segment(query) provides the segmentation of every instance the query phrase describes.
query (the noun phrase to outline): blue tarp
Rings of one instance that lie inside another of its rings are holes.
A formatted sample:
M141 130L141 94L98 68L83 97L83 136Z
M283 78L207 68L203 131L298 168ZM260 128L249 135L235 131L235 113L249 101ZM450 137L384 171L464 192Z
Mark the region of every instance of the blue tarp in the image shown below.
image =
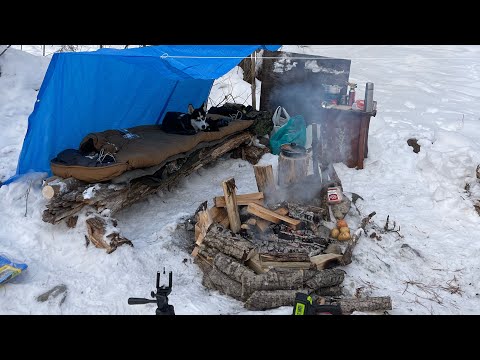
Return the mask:
M166 111L185 111L190 103L198 107L207 99L214 80L225 74L238 64L242 59L258 49L263 47L273 51L281 47L277 45L164 45L121 50L104 48L94 52L71 52L54 54L38 94L34 109L28 120L28 129L24 141L17 168L17 175L6 182L12 181L20 175L31 171L46 172L50 173L50 161L61 151L68 148L78 148L80 142L88 133L151 124L160 124Z

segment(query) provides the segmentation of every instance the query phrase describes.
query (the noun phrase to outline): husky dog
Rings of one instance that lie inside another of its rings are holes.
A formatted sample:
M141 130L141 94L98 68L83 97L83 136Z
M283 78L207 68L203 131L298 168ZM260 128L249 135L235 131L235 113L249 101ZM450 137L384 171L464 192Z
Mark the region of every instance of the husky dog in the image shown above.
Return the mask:
M207 129L208 125L206 121L207 109L207 103L205 102L199 109L195 109L192 104L189 104L188 109L188 113L174 112L168 112L166 113L162 123L162 130L168 133L187 135L191 135L195 134L199 131L204 131Z
M196 131L196 132L200 131L204 131L207 129L208 125L206 122L207 108L207 103L205 102L200 108L196 109L194 108L192 104L189 104L188 109L188 113L190 116L190 121L191 125Z

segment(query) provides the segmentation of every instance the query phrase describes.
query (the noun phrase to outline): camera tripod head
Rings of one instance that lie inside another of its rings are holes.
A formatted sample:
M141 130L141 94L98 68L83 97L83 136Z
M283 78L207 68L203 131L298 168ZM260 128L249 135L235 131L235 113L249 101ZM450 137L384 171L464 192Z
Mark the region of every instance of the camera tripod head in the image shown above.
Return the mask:
M169 285L167 286L164 285L160 286L160 273L161 272L157 271L156 286L156 292L154 291L151 292L151 297L155 299L153 300L142 298L128 298L128 304L131 305L143 304L152 303L157 303L156 315L175 315L174 310L174 306L168 304L168 296L172 290L172 271L169 272ZM164 272L165 275L165 269Z

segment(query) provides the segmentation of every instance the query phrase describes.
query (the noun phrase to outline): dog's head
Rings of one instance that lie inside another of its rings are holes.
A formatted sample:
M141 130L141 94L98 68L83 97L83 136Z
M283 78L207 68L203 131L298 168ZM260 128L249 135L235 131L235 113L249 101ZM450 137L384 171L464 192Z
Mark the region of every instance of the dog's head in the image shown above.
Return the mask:
M208 125L206 122L207 108L207 103L205 102L200 108L196 109L194 108L192 104L189 104L188 108L188 112L190 116L191 122L191 124L196 131L203 131L207 129Z

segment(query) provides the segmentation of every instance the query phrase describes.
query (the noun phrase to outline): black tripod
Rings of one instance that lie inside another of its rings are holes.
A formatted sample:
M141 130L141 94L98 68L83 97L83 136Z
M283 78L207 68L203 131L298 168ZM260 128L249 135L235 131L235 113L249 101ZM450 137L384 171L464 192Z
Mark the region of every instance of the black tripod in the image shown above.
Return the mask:
M168 287L163 285L160 288L160 272L157 272L156 286L157 292L152 291L151 294L152 298L157 298L154 300L143 298L128 298L128 304L131 305L143 304L152 303L157 303L156 315L175 315L174 306L168 304L168 296L171 292L172 288L172 273L170 270L169 275L169 283Z

